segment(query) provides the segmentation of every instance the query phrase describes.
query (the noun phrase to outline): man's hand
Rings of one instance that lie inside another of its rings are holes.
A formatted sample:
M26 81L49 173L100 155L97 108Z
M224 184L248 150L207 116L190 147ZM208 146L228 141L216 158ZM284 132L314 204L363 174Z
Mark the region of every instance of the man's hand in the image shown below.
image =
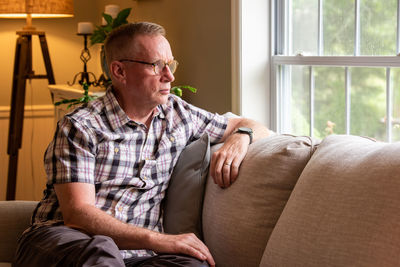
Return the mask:
M247 134L233 134L227 138L225 142L221 148L213 154L211 161L210 168L210 173L214 180L214 183L218 184L222 188L226 188L230 186L236 179L238 175L240 166L247 152L249 144L250 138Z
M196 235L192 233L175 235L162 234L158 233L154 233L154 238L151 238L151 242L150 246L155 252L160 253L185 254L196 258L200 260L207 260L210 266L215 266L215 262L210 252L204 243L196 237Z
M249 119L241 118L230 118L224 135L220 141L225 143L220 149L213 154L210 166L210 173L214 180L214 182L222 188L227 188L236 180L238 175L240 166L248 150L250 138L247 134L239 133L235 133L236 129L243 127L251 128L253 132L253 142L261 138L267 137L270 133L267 128L259 123Z

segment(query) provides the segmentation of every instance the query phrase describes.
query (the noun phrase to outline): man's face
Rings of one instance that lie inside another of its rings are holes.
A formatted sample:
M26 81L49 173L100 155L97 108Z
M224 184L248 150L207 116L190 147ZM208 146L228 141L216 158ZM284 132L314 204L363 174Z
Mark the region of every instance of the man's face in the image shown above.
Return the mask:
M153 66L136 62L123 61L126 72L126 82L124 92L124 97L128 97L135 105L139 104L146 108L153 108L160 104L165 104L167 101L171 86L171 82L175 79L168 67L163 68L159 73L155 73ZM160 35L149 36L145 35L140 35L135 37L134 44L131 48L126 59L141 61L151 63L161 60L164 62L170 62L173 58L171 49L169 43L166 38Z

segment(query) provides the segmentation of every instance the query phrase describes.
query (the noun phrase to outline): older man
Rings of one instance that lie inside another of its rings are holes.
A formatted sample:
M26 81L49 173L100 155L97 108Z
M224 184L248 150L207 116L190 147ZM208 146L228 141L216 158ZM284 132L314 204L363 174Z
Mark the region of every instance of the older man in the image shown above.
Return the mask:
M160 205L168 185L171 173L181 152L188 144L206 132L213 143L224 142L223 146L212 156L210 170L216 184L224 189L235 181L242 161L251 142L269 134L266 128L248 119L231 119L199 109L170 94L171 83L178 64L173 56L163 28L156 24L144 22L125 25L110 33L105 43L106 55L113 82L104 97L95 100L65 116L58 124L55 136L45 153L45 164L48 180L44 198L34 212L32 225L21 237L16 256L16 266L199 266L216 265L206 245L193 234L170 235L162 233Z

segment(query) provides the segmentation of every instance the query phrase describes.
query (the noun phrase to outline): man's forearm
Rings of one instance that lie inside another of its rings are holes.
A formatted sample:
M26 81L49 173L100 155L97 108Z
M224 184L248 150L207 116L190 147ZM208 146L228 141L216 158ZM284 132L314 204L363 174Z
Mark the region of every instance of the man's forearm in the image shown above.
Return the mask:
M120 249L150 249L151 244L149 243L154 235L159 233L142 228L133 226L120 221L103 211L95 207L95 190L94 185L86 183L66 183L64 184L55 184L54 186L62 213L65 225L78 229L91 235L99 234L111 237Z
M89 204L84 204L80 206L72 208L69 212L72 215L64 219L67 226L78 229L91 235L103 235L111 237L120 249L151 249L151 240L155 238L159 233L146 229L127 224L118 220L105 212Z

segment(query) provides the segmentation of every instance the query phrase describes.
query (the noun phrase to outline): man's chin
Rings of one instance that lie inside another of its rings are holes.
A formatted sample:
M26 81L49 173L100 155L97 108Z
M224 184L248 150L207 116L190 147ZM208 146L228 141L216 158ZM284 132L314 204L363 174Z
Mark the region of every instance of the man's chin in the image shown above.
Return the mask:
M160 99L159 97L160 103L161 104L166 104L168 100L169 93L167 94L161 94Z

